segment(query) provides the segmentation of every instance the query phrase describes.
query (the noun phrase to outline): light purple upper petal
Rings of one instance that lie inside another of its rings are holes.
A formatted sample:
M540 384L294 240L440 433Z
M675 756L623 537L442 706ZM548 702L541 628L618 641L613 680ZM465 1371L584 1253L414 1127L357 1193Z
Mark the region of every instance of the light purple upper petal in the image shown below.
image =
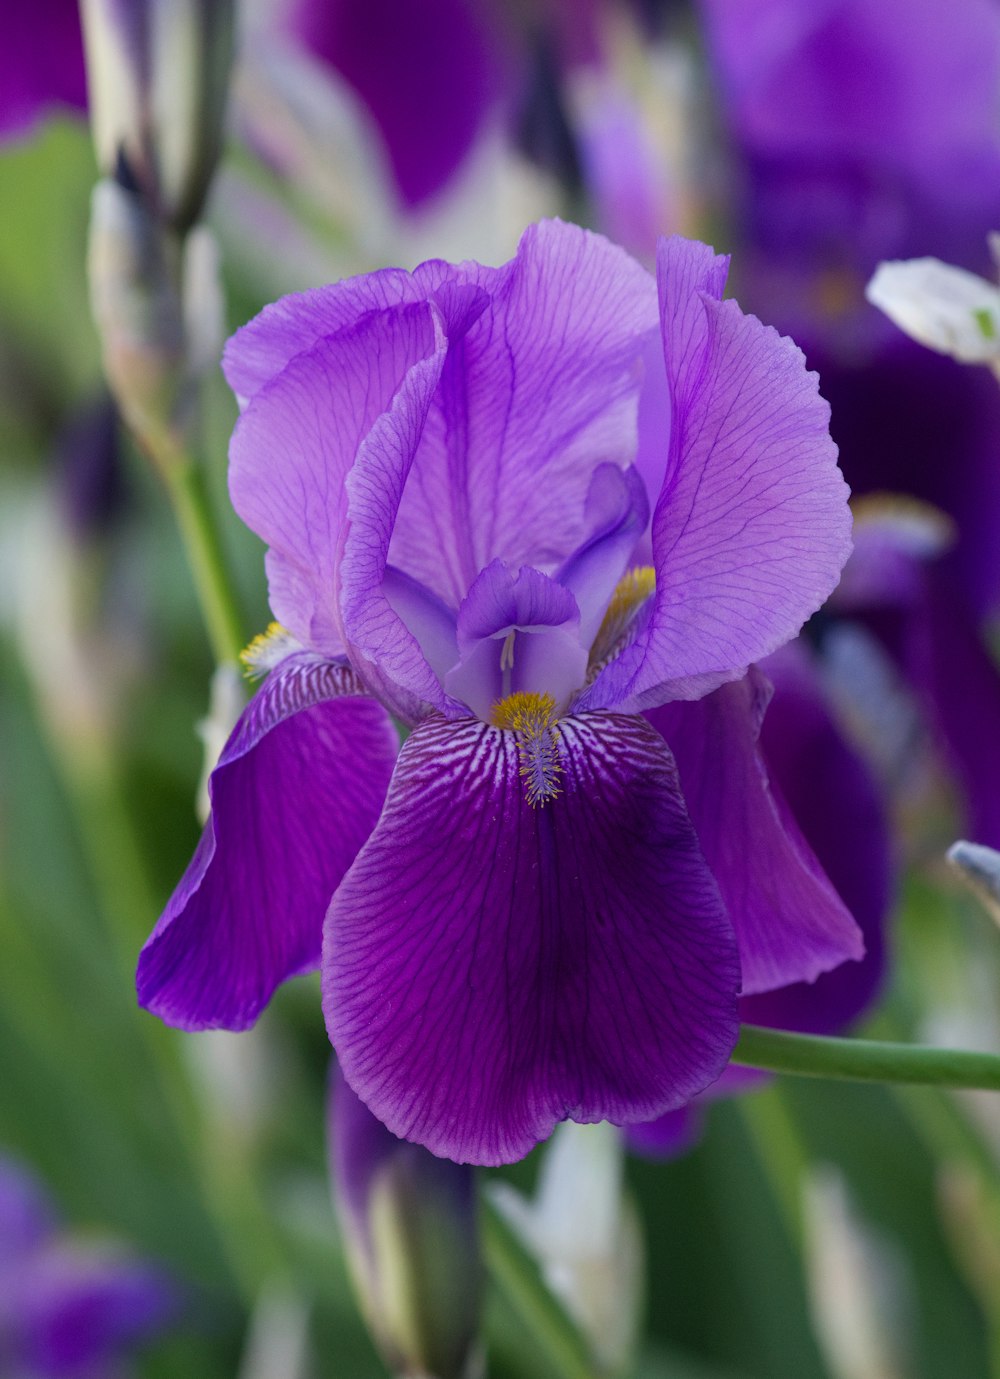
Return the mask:
M694 698L741 674L749 664L788 641L833 589L851 547L847 492L829 433L829 410L795 345L721 297L728 263L705 246L674 237L659 244L658 267L666 377L671 399L671 421L651 533L657 588L650 620L633 647L601 673L585 703L590 707L628 703L639 707L676 698ZM641 465L648 475L654 466L647 460Z
M491 706L510 692L548 693L561 705L585 681L588 653L579 636L580 613L573 595L566 587L532 567L522 567L515 575L502 560L489 564L473 583L458 612L457 629L461 659L445 679L448 692L469 706L479 718L488 719Z
M230 487L237 511L269 543L268 565L274 613L302 642L329 656L346 650L373 689L403 717L414 720L430 707L450 711L436 672L384 583L390 567L411 582L403 592L422 588L455 613L482 569L496 559L552 572L594 533L588 498L592 476L601 465L628 466L636 451L635 421L644 340L655 322L655 293L650 276L618 248L580 228L554 221L528 228L514 260L499 269L429 262L410 275L390 270L279 303L238 334L227 351L227 377L250 401L233 437ZM428 630L440 642L437 616Z
M408 716L422 699L443 704L439 682L417 643L388 602L380 586L394 513L445 356L446 343L438 312L425 302L369 314L298 356L256 394L237 424L231 447L230 489L237 512L270 546L271 603L275 615L303 644L331 656L348 646L363 668L378 659L371 683Z
M615 587L624 574L649 520L649 504L643 479L634 466L623 471L610 464L602 464L594 470L584 510L589 536L563 564L555 576L574 596L580 611L580 641L587 647L592 645Z
M648 718L665 737L675 757L685 797L705 855L722 891L739 943L745 995L816 978L819 973L862 956L864 949L860 931L809 848L781 796L772 788L757 744L771 686L760 673L753 669L747 676L696 702L676 702L650 712Z
M642 345L656 323L655 290L650 275L621 250L599 236L556 220L528 227L513 260L498 271L463 265L461 270L490 295L490 304L449 355L401 507L390 554L391 562L423 581L456 609L480 570L497 558L551 572L588 536L585 510L592 473L603 462L625 467L634 459Z
M212 813L193 859L140 956L137 984L140 1003L170 1024L189 1029L212 1027L243 1028L253 1024L280 981L314 966L319 959L323 916L333 891L378 819L399 742L386 711L371 699L359 698L355 679L345 668L297 654L272 671L242 715L210 780Z
M248 402L262 387L276 377L295 356L307 352L324 339L357 325L364 315L427 300L432 288L419 272L416 276L398 268L389 268L348 278L327 286L286 296L265 308L231 337L224 348L223 369L228 383L241 401ZM443 274L450 270L448 265L435 265Z
M347 1079L373 1112L395 1132L460 1161L500 1163L521 1157L561 1119L625 1121L646 1118L683 1103L718 1075L734 1042L738 964L734 936L685 811L672 761L663 740L639 718L602 714L563 719L558 726L563 793L539 809L527 804L516 736L477 722L430 720L415 729L402 750L381 821L338 890L328 914L324 951L324 1006L330 1033Z

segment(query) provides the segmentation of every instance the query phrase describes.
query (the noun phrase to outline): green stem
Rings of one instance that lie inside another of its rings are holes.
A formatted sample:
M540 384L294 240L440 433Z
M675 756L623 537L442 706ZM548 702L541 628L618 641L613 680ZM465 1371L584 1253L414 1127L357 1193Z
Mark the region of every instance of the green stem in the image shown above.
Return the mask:
M752 1091L737 1099L738 1108L755 1150L760 1168L767 1181L791 1243L801 1256L805 1246L802 1207L802 1191L809 1167L809 1157L794 1120L778 1086L771 1085Z
M874 1082L927 1085L1000 1091L1000 1056L986 1053L864 1040L813 1036L744 1025L731 1061L737 1064L797 1075Z
M494 1203L484 1196L481 1208L482 1231L486 1258L491 1275L534 1338L547 1359L553 1379L597 1379L600 1372L591 1361L588 1347L576 1326L547 1286L538 1268Z
M237 595L229 573L221 535L209 496L202 467L188 457L162 465L186 550L204 619L216 661L220 664L237 661L246 641Z
M217 1142L222 1127L213 1123L214 1110L199 1099L180 1056L180 1044L174 1033L143 1012L132 1026L145 1043L151 1071L158 1077L162 1098L201 1187L204 1207L213 1224L237 1284L249 1305L265 1280L282 1274L286 1266L271 1222L257 1194L250 1166L229 1148L225 1153ZM88 752L73 751L73 744L53 742L53 755L73 807L100 910L108 925L109 937L121 966L123 991L132 988L136 956L150 916L156 912L152 889L134 832L134 824L111 753L92 744Z

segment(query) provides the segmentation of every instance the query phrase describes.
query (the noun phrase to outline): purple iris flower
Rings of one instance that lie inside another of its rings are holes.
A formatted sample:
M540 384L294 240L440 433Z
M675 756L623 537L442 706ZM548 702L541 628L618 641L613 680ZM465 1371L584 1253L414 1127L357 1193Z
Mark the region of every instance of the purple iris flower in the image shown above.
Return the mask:
M176 1307L175 1291L161 1273L133 1258L93 1245L75 1243L58 1231L50 1204L33 1177L10 1161L0 1158L0 1372L23 1379L107 1379L111 1374L125 1376L124 1362L134 1348L164 1326Z
M1000 8L991 0L923 0L917 12L907 0L770 0L751 6L720 0L699 0L709 56L734 157L736 237L740 245L741 299L796 338L821 377L845 474L855 492L905 492L940 507L956 519L960 535L948 563L978 617L1000 600L1000 547L994 537L1000 517L1000 399L991 377L929 353L894 332L864 300L863 288L880 260L931 255L992 277L986 238L1000 223Z
M8 6L4 16L4 36L0 51L0 141L27 133L38 119L60 106L81 110L86 109L86 88L78 0L42 0L41 4Z
M849 515L823 403L796 347L722 297L728 263L701 243L661 241L657 280L608 241L572 226L550 221L526 230L515 259L498 268L428 262L411 274L389 269L276 303L234 337L225 356L226 375L245 406L231 446L230 490L239 515L266 541L271 606L281 625L249 650L264 680L226 747L211 783L213 813L195 856L139 959L139 1000L169 1022L188 1028L251 1025L280 981L320 960L327 1027L349 1084L391 1131L457 1160L496 1163L522 1156L561 1119L637 1121L685 1103L723 1071L738 1032L738 996L808 980L863 951L860 933L754 762L761 694L747 667L788 641L835 584L849 547ZM699 842L666 738L642 712L668 704L694 765L688 790L712 801L746 845ZM718 716L688 703L727 685ZM390 712L412 729L398 754ZM641 537L650 560L632 565Z

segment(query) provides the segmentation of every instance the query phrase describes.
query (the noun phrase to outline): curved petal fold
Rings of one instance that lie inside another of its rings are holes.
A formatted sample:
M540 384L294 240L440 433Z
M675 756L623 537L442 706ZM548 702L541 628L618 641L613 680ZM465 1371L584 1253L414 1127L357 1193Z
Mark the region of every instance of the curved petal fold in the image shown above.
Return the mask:
M473 721L430 720L414 730L402 750L380 823L341 884L328 913L324 944L324 1003L329 1031L348 1081L376 1115L394 1132L455 1160L497 1164L521 1157L561 1119L629 1121L649 1118L684 1103L720 1074L735 1041L739 973L735 937L684 807L673 762L661 737L641 719L607 714L566 718L558 724L562 794L540 809L527 804L516 735Z
M446 339L440 314L425 302L374 313L294 358L277 377L260 390L238 422L231 446L230 489L236 511L270 546L271 605L276 616L303 643L330 656L346 648L369 675L372 687L405 716L416 716L419 701L443 705L442 689L418 642L392 608L381 586L394 515L392 485L401 491L445 357ZM320 640L324 630L339 634L335 642Z
M642 346L658 320L653 277L619 248L596 234L558 221L544 221L525 230L514 259L496 271L465 263L455 270L489 294L490 304L449 354L394 534L391 561L430 586L456 609L479 572L495 558L552 572L588 535L584 510L593 471L604 462L624 468L634 460Z
M834 588L851 547L848 491L836 463L836 448L829 436L829 411L798 347L721 297L728 261L700 244L674 237L659 244L658 271L666 378L671 400L669 440L664 447L662 481L650 528L657 592L646 631L631 649L603 671L587 700L588 706L649 707L675 698L693 699L742 674L746 667L789 640ZM649 474L653 466L645 456L639 467ZM647 386L664 386L654 375Z
M191 1029L218 1027L241 1029L252 1025L280 982L318 964L324 914L332 893L378 820L399 743L386 710L362 694L351 671L308 655L294 655L273 670L243 713L209 781L212 812L192 861L140 955L137 979L139 1003L176 1027Z
M755 668L747 676L694 703L678 701L649 712L648 719L664 735L676 759L685 798L706 857L719 884L739 941L744 993L750 995L800 981L812 981L821 973L864 954L860 931L799 830L783 799L770 782L757 744L771 686Z
M893 850L886 804L868 763L849 743L833 717L810 650L799 639L768 659L764 668L775 690L762 726L760 740L769 773L778 786L807 842L861 929L865 947L864 956L823 973L812 984L798 983L743 999L740 1018L752 1023L822 1034L840 1034L869 1009L880 991L886 964L886 927L894 892Z
M367 314L427 300L428 293L414 276L400 268L388 268L344 279L332 284L285 296L265 308L231 337L224 348L222 365L227 381L244 406L295 358L313 349L321 341L356 325Z
M648 523L649 506L644 483L635 466L622 470L611 464L601 464L593 473L586 501L585 516L589 534L584 542L564 563L556 575L557 580L572 592L580 609L580 642L588 648L593 644L616 586L624 574Z

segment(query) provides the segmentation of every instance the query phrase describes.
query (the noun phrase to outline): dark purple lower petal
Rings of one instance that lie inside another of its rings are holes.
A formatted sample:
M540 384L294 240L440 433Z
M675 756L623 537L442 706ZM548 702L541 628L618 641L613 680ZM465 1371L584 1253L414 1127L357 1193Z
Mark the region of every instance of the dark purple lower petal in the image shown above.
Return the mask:
M338 890L328 914L324 950L324 998L328 1027L346 1077L371 1110L393 1131L456 1160L496 1164L520 1158L560 1120L632 1122L682 1105L720 1074L735 1040L739 972L734 935L685 809L672 759L662 739L639 717L595 713L558 723L562 794L542 808L527 804L516 736L476 721L430 721L414 730L400 754L381 821Z
M399 742L386 712L373 700L361 698L349 670L308 657L292 657L272 672L241 717L210 780L212 813L191 863L140 956L137 981L139 1002L170 1024L189 1029L213 1027L245 1028L253 1024L280 981L318 964L323 917L331 895L378 819Z
M800 832L783 799L771 788L757 742L770 688L763 676L753 669L748 676L696 702L676 702L652 711L647 717L666 738L676 758L685 797L706 856L723 893L739 941L744 993L757 993L802 980L807 981L849 959L859 959L864 951L860 932Z

